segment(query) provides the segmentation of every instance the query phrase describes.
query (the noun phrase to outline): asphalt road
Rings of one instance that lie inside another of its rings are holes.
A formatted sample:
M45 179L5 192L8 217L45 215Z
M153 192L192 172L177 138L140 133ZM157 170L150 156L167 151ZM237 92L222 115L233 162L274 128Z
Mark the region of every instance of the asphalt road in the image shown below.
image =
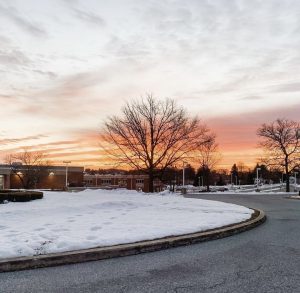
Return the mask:
M220 292L224 293L245 292L263 293L268 292L300 292L300 200L290 200L278 195L204 195L200 198L214 199L243 205L264 210L269 218L266 223L252 230L223 239L151 253L94 262L50 268L0 274L0 292L73 292L148 292L178 292Z

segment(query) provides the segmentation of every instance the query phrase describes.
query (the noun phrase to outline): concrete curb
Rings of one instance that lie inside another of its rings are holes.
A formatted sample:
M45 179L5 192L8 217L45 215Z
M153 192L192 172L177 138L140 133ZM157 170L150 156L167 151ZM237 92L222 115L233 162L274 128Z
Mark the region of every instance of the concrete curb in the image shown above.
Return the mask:
M284 197L287 199L296 200L300 200L300 199L299 195L298 197L288 196L290 197Z
M226 237L249 230L265 222L266 216L262 210L253 210L255 211L250 219L240 223L226 226L219 228L201 232L176 236L172 236L159 239L138 242L134 243L88 249L43 255L28 257L23 257L3 259L0 262L0 272L5 272L39 268L70 264L92 261L124 256L134 255L147 252L151 252L164 249L197 243Z
M198 195L196 196L208 195L212 196L213 195L239 195L244 196L255 195L263 195L261 196L270 195L284 196L291 195L295 195L299 194L296 192L292 192L288 193L284 192L263 192L242 192L231 192L233 193L217 192L210 193L204 192L200 192L202 193L188 193L184 196L188 197L190 195Z

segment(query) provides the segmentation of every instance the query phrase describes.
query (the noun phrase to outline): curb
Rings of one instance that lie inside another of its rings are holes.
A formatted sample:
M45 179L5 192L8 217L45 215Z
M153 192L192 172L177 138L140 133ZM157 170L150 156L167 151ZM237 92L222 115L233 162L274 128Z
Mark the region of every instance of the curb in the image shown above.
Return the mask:
M202 192L200 193L188 193L184 196L189 197L189 195L195 196L194 195L200 196L203 195L239 195L243 196L252 195L252 196L257 195L268 196L272 195L281 196L293 195L297 195L299 193L289 192L291 193L281 192L243 192L231 192L233 193L217 192L210 193L206 192Z
M295 200L300 200L300 199L299 195L298 197L289 196L284 198L288 199Z
M173 236L152 240L143 241L134 243L87 249L43 255L34 256L2 259L0 262L0 272L6 272L48 267L69 264L101 260L110 258L134 255L147 252L151 252L169 248L192 244L226 237L249 230L265 222L266 218L264 211L252 209L255 210L250 219L240 223L230 225L215 229L177 236Z

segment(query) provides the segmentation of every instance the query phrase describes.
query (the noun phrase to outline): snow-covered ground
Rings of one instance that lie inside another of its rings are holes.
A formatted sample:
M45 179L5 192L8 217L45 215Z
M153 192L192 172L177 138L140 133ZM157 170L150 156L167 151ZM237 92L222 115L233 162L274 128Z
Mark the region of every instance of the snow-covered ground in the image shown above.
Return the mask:
M288 194L285 190L285 183L284 185L280 184L263 184L265 185L260 185L258 189L260 191L257 191L257 186L255 185L236 185L216 186L212 186L210 187L211 191L223 194L234 194L232 193L241 194L245 194L249 195L254 194L268 194L273 195L277 194L286 195L298 193L300 190L300 185L296 185L292 184L290 186L291 191ZM189 190L189 193L198 193L199 191L199 186L197 190Z
M213 201L184 198L176 195L156 194L151 195L124 190L113 191L97 190L87 190L77 193L51 192L44 192L44 199L23 203L10 203L0 205L0 258L43 254L53 252L58 252L133 242L158 238L173 235L177 235L210 229L246 220L251 217L253 211L241 206Z

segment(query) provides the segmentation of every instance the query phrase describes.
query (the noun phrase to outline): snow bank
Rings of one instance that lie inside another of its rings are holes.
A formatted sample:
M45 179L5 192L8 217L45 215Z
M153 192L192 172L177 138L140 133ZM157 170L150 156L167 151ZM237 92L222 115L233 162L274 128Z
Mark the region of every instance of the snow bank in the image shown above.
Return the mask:
M55 192L44 192L44 199L25 203L11 203L0 205L0 258L43 254L53 252L58 252L133 242L158 238L173 235L177 235L210 229L246 220L251 217L253 211L241 206L212 201L204 200L183 198L179 196L169 196L165 193L152 195L125 190L110 191L104 190L87 190L77 193Z

